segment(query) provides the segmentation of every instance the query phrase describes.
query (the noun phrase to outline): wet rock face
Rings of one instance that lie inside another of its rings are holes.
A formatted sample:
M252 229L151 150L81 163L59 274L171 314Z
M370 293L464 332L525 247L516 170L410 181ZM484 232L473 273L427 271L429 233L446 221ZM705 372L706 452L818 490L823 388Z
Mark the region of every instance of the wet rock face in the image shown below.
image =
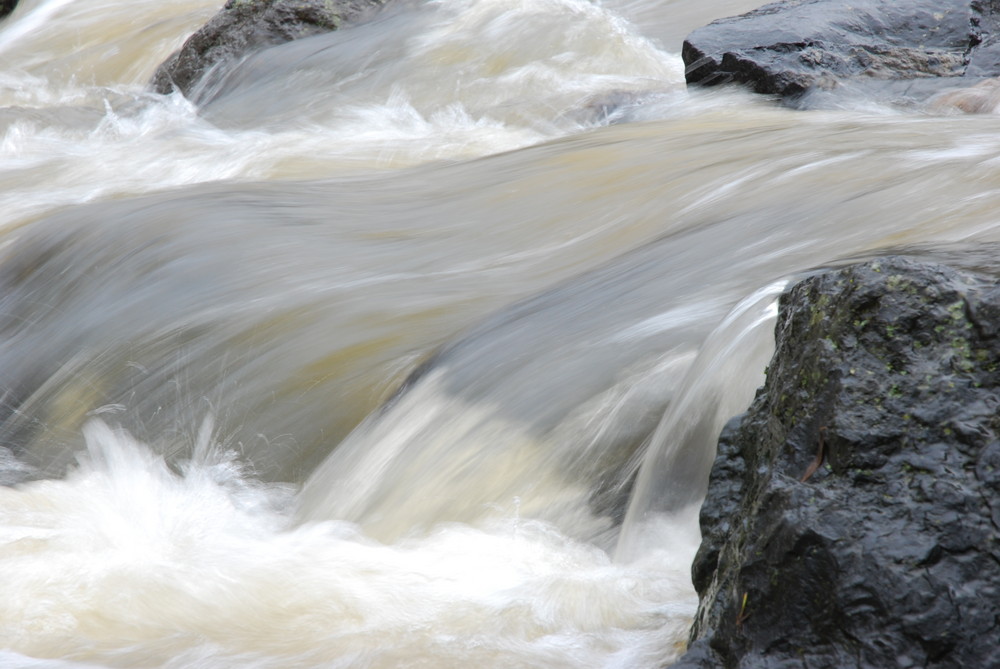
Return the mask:
M358 22L371 15L388 0L228 0L223 9L204 26L189 38L182 47L158 67L150 84L156 92L167 94L175 89L190 97L196 84L226 63L230 63L261 49L301 38L336 30L346 24Z
M871 90L880 89L923 99L946 88L972 86L982 79L1000 75L1000 3L990 0L788 0L764 6L741 16L716 21L691 33L682 47L687 83L708 86L725 83L742 83L758 93L777 94L792 102L807 92L835 88L848 84Z
M894 256L825 273L804 280L782 298L776 334L777 347L764 384L747 413L731 421L722 435L701 517L704 540L692 569L701 601L689 652L677 667L1000 667L1000 415L1000 289L995 280Z

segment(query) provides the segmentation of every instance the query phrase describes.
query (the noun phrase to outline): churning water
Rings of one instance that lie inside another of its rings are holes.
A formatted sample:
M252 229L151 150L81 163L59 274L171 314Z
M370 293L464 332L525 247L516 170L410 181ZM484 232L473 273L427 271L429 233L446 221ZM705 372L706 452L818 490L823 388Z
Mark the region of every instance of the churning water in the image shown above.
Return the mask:
M367 25L283 45L246 59L188 99L152 94L145 86L156 66L219 7L203 0L25 0L0 26L0 486L0 667L658 667L681 652L695 604L688 568L699 538L695 519L720 426L751 399L769 355L776 296L797 274L851 257L902 248L990 262L982 250L1000 237L1000 118L843 103L836 109L796 112L736 91L685 91L679 49L688 30L757 3L729 1L448 0L398 3Z

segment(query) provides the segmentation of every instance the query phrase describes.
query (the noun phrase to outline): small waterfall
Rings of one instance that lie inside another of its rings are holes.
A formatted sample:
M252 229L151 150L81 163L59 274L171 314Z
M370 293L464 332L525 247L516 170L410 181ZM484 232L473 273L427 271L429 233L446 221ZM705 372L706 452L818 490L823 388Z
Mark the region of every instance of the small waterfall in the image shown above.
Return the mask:
M708 337L681 384L678 401L672 404L658 425L643 460L616 551L616 559L628 561L672 543L678 529L687 527L688 536L696 533L697 513L704 496L719 434L725 422L748 406L756 389L763 383L763 370L774 349L773 332L777 311L777 298L789 283L785 279L767 285L742 300Z
M989 265L1000 234L1000 115L953 116L879 106L798 113L742 91L686 91L679 49L686 31L757 4L751 0L462 0L397 3L369 24L278 46L228 65L191 100L146 88L155 68L220 9L221 0L23 0L0 26L0 663L9 667L216 669L661 667L682 652L695 601L688 574L699 536L697 514L719 429L751 400L770 351L775 299L789 278L841 259L914 245Z
M442 522L478 523L487 519L512 515L548 521L573 537L611 548L623 513L640 451L665 409L675 398L678 382L692 362L698 342L726 309L725 301L692 296L676 301L677 283L686 284L689 276L671 278L663 258L668 246L660 240L549 291L502 310L440 350L407 381L396 398L366 420L334 450L308 480L300 497L300 517L305 520L349 519L382 540L391 541Z

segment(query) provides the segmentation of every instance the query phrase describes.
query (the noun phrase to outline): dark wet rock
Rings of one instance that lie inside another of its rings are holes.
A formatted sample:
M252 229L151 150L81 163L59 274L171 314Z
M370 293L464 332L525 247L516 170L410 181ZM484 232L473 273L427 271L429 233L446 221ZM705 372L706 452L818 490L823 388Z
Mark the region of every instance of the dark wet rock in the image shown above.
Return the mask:
M0 18L2 18L13 12L18 3L18 0L0 0Z
M796 285L781 301L774 354L765 382L747 413L732 420L722 434L701 519L704 539L693 566L693 579L701 600L688 653L678 667L1000 667L1000 424L1000 289L995 280L936 264L894 256L812 276Z
M768 5L740 16L718 20L689 34L682 47L687 83L709 86L726 83L744 84L756 92L781 96L790 101L798 101L805 93L854 86L868 93L876 91L923 100L946 87L971 86L983 79L1000 75L1000 2L974 0L789 0Z
M190 37L181 48L160 65L154 75L151 84L156 92L166 94L176 89L189 97L197 84L206 85L204 79L224 66L264 48L298 39L339 29L345 25L362 21L380 8L388 0L228 0L223 9L204 26Z

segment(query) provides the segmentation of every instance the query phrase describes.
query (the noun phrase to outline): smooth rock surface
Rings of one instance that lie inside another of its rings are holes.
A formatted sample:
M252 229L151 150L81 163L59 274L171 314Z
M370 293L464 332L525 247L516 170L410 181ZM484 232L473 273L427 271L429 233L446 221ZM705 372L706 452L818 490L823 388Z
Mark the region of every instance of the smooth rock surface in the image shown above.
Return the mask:
M889 257L819 274L800 282L781 300L774 355L764 384L747 413L731 421L723 433L701 516L703 542L693 566L693 579L701 600L688 652L677 667L1000 667L1000 288L994 279L903 257Z
M264 48L306 37L336 30L346 24L358 22L372 15L387 0L229 0L221 11L188 39L182 47L159 66L150 84L157 93L167 94L177 89L187 97L192 97L198 87L210 86L213 80L211 75L223 66Z
M921 101L945 88L973 86L983 79L1000 75L1000 37L997 2L972 0L789 0L768 5L740 16L718 20L689 34L682 49L688 83L709 86L727 83L744 84L758 93L778 95L791 102L799 102L805 93L855 86L867 94L882 93L884 97L908 97Z

